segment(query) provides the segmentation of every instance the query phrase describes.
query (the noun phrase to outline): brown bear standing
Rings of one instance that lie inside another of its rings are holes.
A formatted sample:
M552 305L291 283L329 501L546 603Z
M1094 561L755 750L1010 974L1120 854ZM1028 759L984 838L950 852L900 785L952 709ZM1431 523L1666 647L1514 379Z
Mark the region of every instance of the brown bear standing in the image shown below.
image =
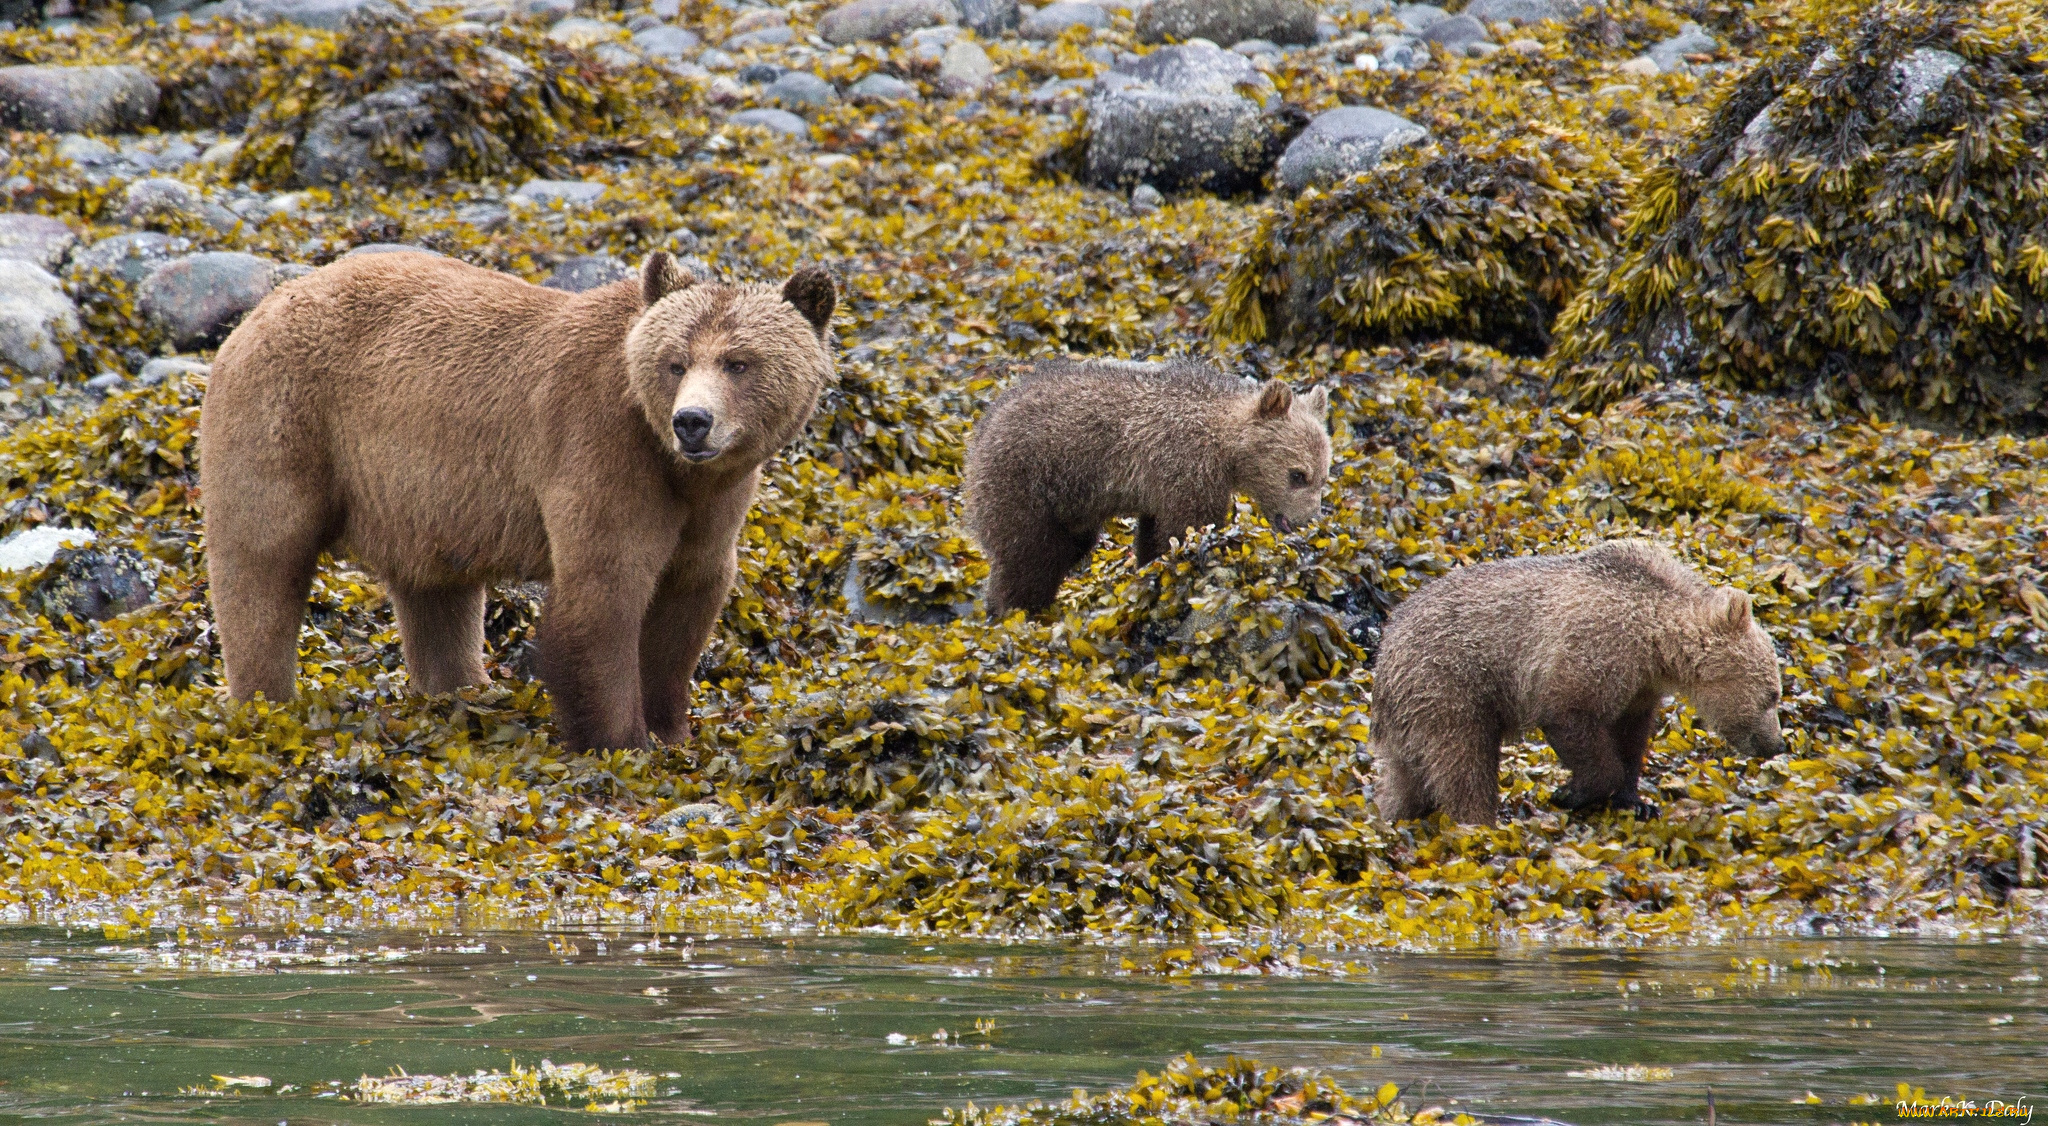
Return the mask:
M995 618L1019 608L1033 613L1051 606L1063 578L1092 552L1104 521L1116 516L1137 516L1136 557L1142 565L1164 552L1169 537L1228 520L1235 493L1248 493L1282 532L1317 517L1329 470L1330 446L1326 432L1327 394L1323 387L1300 397L1278 381L1251 388L1205 364L1183 361L1163 363L1045 361L997 398L975 426L965 470L967 520L992 565L986 605Z
M1672 692L1689 698L1702 720L1738 751L1766 758L1784 749L1775 710L1780 698L1779 666L1770 638L1754 620L1747 594L1712 587L1657 546L1643 541L1613 541L1574 555L1504 560L1459 568L1411 596L1390 615L1376 661L1370 746L1383 771L1379 807L1390 820L1417 818L1439 809L1461 823L1493 824L1497 819L1499 750L1504 740L1539 726L1573 779L1553 799L1564 809L1621 808L1647 813L1635 794L1663 698Z
M294 692L298 631L320 553L347 552L378 575L394 604L412 684L429 693L483 682L484 588L508 579L550 583L540 631L540 663L563 742L579 750L687 738L691 675L736 575L736 544L764 462L799 433L835 370L825 334L836 299L832 281L819 269L800 270L781 287L698 283L661 252L648 257L639 278L572 295L428 253L349 257L281 287L264 300L219 348L203 407L201 479L211 591L232 696L286 699Z

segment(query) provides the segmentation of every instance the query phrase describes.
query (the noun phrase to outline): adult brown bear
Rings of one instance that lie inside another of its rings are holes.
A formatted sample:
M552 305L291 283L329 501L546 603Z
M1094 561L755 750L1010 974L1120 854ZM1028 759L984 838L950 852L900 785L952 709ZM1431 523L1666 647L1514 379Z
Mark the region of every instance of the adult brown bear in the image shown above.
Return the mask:
M571 295L427 253L349 257L278 288L221 345L201 416L201 481L212 597L232 696L283 699L293 694L299 628L319 554L331 550L359 559L382 580L396 610L409 677L427 693L483 682L484 588L501 580L550 583L540 631L540 663L563 742L578 749L687 738L691 674L736 575L736 542L765 461L799 433L835 372L826 334L837 295L828 275L807 267L778 287L698 283L663 252L649 256L638 278Z

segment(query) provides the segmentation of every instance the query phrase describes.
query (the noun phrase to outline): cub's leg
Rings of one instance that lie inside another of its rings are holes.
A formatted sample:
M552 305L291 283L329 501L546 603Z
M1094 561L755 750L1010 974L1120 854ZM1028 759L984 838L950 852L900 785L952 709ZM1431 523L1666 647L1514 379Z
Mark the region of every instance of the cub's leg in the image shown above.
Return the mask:
M317 497L301 495L301 491L237 480L211 489L205 514L209 589L231 697L247 701L259 693L275 702L293 697L297 667L297 641L319 556L326 544L326 515Z
M1570 811L1584 811L1608 807L1617 800L1632 800L1633 775L1625 764L1616 739L1617 724L1589 717L1544 721L1543 729L1558 758L1572 772L1571 782L1554 792L1553 804Z
M1156 558L1165 551L1165 541L1159 534L1158 518L1151 516L1141 516L1138 520L1135 534L1134 549L1137 565L1142 566Z
M386 584L397 615L406 667L415 690L427 694L445 693L466 685L483 685L489 683L483 660L485 592L481 585L415 589Z
M1381 766L1380 788L1377 798L1378 809L1387 821L1411 820L1423 817L1434 811L1434 805L1419 776L1400 752L1381 744L1371 746L1374 758Z
M1654 698L1646 702L1638 702L1612 726L1611 735L1625 774L1624 782L1615 797L1616 808L1631 808L1640 817L1648 818L1658 816L1656 805L1638 796L1638 785L1642 777L1652 736L1657 728L1661 701Z
M640 635L640 676L645 725L652 737L668 743L684 743L690 738L690 700L696 665L727 600L736 572L736 559L728 554L723 567L709 576L687 574L687 568L672 566L655 595L642 624Z
M1426 748L1420 763L1425 782L1436 806L1460 824L1492 825L1498 822L1500 732L1461 726L1431 733L1432 745Z
M1068 574L1094 550L1100 532L1095 527L1077 535L1047 519L1022 528L1013 526L992 551L988 603L991 616L999 618L1018 608L1034 614L1053 606L1059 588Z

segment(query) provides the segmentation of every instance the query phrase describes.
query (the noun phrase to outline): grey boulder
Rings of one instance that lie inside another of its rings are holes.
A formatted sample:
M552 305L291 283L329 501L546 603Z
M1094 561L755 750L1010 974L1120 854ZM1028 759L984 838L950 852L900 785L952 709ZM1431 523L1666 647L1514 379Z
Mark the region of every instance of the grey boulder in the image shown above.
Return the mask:
M76 236L66 224L49 216L21 213L0 213L0 258L29 261L47 270L54 270L62 263L66 254L77 241Z
M838 94L830 83L812 73L794 70L782 73L762 91L768 100L787 106L814 107L828 105L838 101Z
M684 28L663 25L636 32L631 39L631 46L649 59L679 59L700 46L699 37Z
M1889 71L1890 92L1893 102L1891 116L1907 125L1917 124L1925 114L1929 104L1951 77L1966 65L1966 59L1952 52L1931 48L1918 48L1893 63Z
M1268 113L1263 103L1274 99L1272 83L1242 56L1206 44L1184 44L1160 49L1102 77L1088 106L1084 177L1095 186L1127 190L1145 182L1166 193L1196 189L1231 195L1257 188L1295 124L1286 113Z
M1283 186L1292 190L1343 179L1373 167L1390 152L1426 140L1430 134L1422 126L1389 111L1369 107L1349 106L1330 109L1314 118L1306 129L1293 140L1279 160L1278 177Z
M1025 39L1048 40L1057 38L1072 26L1083 26L1095 31L1107 27L1109 23L1108 13L1100 6L1080 0L1056 0L1058 1L1024 14L1018 25L1019 34Z
M985 38L994 38L1017 27L1020 19L1019 0L958 0L962 25Z
M979 92L994 75L995 69L992 61L980 45L970 39L960 39L947 46L941 60L936 83L942 91L952 96L964 96Z
M764 128L793 138L809 140L811 136L811 128L805 119L786 110L774 109L751 109L734 113L729 120L735 125Z
M1140 41L1154 43L1202 38L1221 45L1261 39L1280 44L1307 44L1316 42L1316 10L1302 0L1154 0L1138 15L1137 30Z
M440 129L431 100L434 90L422 84L400 83L348 105L319 113L293 155L293 175L297 186L325 186L360 182L394 183L412 176L433 177L443 174L453 165L457 151ZM373 139L383 132L407 137L418 146L421 168L399 169L380 161L372 152Z
M1459 14L1435 22L1421 32L1421 38L1426 42L1436 44L1455 51L1462 51L1467 45L1488 40L1489 32L1486 26L1469 14Z
M78 621L103 621L144 607L154 599L156 585L149 559L129 547L59 549L38 580L23 593L23 609L57 621L68 615Z
M35 263L21 259L0 258L0 360L32 377L49 378L59 373L67 363L62 340L79 332L78 311L57 278Z
M848 91L850 97L857 101L870 102L914 101L921 100L916 87L900 79L881 73L871 73L852 85Z
M612 255L587 255L566 259L541 283L543 287L577 293L589 290L634 276L635 272L628 263Z
M73 256L71 268L74 274L101 272L117 277L131 286L138 284L157 267L189 251L190 243L184 239L153 231L135 231L121 234L97 241Z
M1410 32L1419 33L1426 30L1432 25L1449 17L1449 13L1443 9L1434 5L1421 3L1402 4L1394 10L1394 18Z
M218 204L205 200L196 188L175 179L153 177L132 182L126 190L117 218L127 224L140 226L185 220L202 221L222 232L232 231L240 220L234 213Z
M512 194L511 198L535 205L546 205L560 203L565 206L585 206L595 203L607 193L609 187L601 182L535 179L528 181Z
M0 125L53 132L115 133L136 131L153 119L160 97L159 89L147 71L132 65L100 66L60 66L38 65L0 67Z
M208 252L175 260L148 274L140 288L137 307L183 351L217 345L275 286L275 263L257 256L236 252Z
M1709 54L1719 49L1719 42L1696 23L1686 23L1677 35L1654 44L1644 53L1655 62L1662 73L1671 73L1688 69L1687 56L1693 54Z
M864 40L890 39L921 27L958 23L962 13L953 0L853 0L826 14L817 24L819 36L836 45L845 45Z
M1566 5L1555 0L1473 0L1464 8L1464 13L1486 24L1505 22L1518 26L1568 18L1571 13Z

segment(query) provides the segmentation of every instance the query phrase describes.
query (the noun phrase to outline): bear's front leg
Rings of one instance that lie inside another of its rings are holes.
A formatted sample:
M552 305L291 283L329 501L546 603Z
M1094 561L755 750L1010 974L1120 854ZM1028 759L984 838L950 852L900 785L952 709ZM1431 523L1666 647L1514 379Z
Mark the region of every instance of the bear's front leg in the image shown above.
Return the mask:
M640 634L641 687L646 727L653 738L676 745L688 741L691 732L690 701L696 666L722 612L736 574L736 559L728 554L722 566L709 575L694 574L687 564L672 565L648 610Z
M551 695L559 739L572 750L639 748L647 745L648 734L642 710L639 650L642 622L648 602L644 586L620 580L619 574L557 573L551 585L540 627L539 667Z
M1546 721L1542 725L1546 736L1561 763L1571 771L1571 781L1553 793L1552 803L1568 811L1578 812L1610 807L1615 801L1632 799L1633 779L1616 746L1611 725L1596 720L1574 718Z

